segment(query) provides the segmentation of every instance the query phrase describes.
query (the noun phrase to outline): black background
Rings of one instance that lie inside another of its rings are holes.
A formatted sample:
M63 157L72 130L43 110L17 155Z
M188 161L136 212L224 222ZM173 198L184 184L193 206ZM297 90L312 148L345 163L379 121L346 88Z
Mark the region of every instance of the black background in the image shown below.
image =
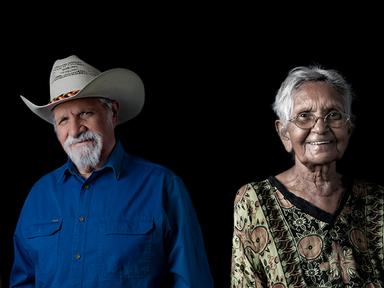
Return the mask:
M279 173L290 166L290 161L274 130L274 116L271 107L276 91L290 69L298 65L318 64L339 70L353 86L356 96L353 111L357 118L356 127L346 154L340 164L341 171L377 182L382 182L382 165L384 154L382 150L383 104L383 52L381 23L374 7L356 7L354 14L325 2L316 7L300 6L308 10L298 12L285 11L286 7L275 7L266 11L265 7L225 6L167 6L138 9L128 4L100 6L97 12L65 3L59 8L36 14L40 7L17 7L11 11L13 18L2 25L3 44L1 105L2 141L1 238L0 262L3 278L7 279L12 260L12 233L22 204L31 186L39 177L60 165L66 159L55 137L52 126L34 115L21 101L20 94L41 106L49 101L49 74L55 60L75 54L101 71L122 66L135 71L143 80L146 90L146 102L142 113L135 119L118 127L117 132L128 151L169 167L185 181L199 218L216 287L229 287L233 202L237 189L245 183Z

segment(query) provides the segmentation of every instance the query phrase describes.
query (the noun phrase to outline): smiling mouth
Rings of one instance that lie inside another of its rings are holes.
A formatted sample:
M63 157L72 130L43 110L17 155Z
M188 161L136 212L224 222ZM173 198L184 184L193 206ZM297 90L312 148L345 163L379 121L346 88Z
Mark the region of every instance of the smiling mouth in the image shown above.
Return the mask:
M308 142L308 144L313 145L320 145L329 144L333 142L331 141L315 141L311 142Z

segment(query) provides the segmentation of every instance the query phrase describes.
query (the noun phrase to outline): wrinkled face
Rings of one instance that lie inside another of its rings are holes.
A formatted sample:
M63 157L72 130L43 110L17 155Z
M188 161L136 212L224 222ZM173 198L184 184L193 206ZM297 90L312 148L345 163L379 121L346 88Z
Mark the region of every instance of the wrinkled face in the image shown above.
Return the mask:
M281 122L277 121L276 126L281 139L287 151L295 153L295 161L299 161L306 166L321 165L325 165L333 162L341 158L347 148L351 132L351 127L349 122L338 128L334 128L325 123L323 118L318 118L312 128L306 129L299 128L292 122L288 122L286 129L283 126ZM307 113L312 113L318 117L323 117L333 111L344 112L343 99L333 87L324 82L306 82L295 92L294 99L293 109L291 117L299 115L307 115Z
M96 168L99 163L107 158L115 143L114 129L116 124L116 113L114 113L97 99L93 98L85 98L69 101L61 104L54 108L53 112L56 132L58 139L63 148L77 167L81 170L89 168L90 169ZM117 109L114 103L112 109Z

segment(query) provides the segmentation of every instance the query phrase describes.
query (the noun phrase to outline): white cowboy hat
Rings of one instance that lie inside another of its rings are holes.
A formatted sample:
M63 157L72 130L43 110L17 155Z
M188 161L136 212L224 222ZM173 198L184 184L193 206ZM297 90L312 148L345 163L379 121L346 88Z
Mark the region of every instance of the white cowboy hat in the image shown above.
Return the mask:
M133 118L139 114L144 104L145 95L143 82L137 74L127 69L119 68L112 69L102 72L88 64L74 55L58 60L54 63L50 76L50 101L47 105L39 106L34 104L24 97L20 96L29 109L43 119L54 125L52 110L58 105L65 102L81 98L96 97L108 98L119 102L118 125Z

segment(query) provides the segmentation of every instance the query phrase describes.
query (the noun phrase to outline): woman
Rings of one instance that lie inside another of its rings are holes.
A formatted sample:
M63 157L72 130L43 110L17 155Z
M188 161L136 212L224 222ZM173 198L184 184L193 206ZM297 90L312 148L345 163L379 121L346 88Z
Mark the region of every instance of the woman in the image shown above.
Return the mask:
M384 220L384 187L375 184L349 180L338 172L336 164L342 157L348 145L353 126L351 114L352 93L350 87L343 77L335 70L326 70L319 67L298 67L291 70L277 93L273 108L278 117L275 124L277 132L287 152L292 154L294 161L293 166L285 171L262 181L247 184L240 188L235 198L234 211L234 227L232 253L231 287L272 287L276 288L295 287L384 287L384 242L383 238Z

